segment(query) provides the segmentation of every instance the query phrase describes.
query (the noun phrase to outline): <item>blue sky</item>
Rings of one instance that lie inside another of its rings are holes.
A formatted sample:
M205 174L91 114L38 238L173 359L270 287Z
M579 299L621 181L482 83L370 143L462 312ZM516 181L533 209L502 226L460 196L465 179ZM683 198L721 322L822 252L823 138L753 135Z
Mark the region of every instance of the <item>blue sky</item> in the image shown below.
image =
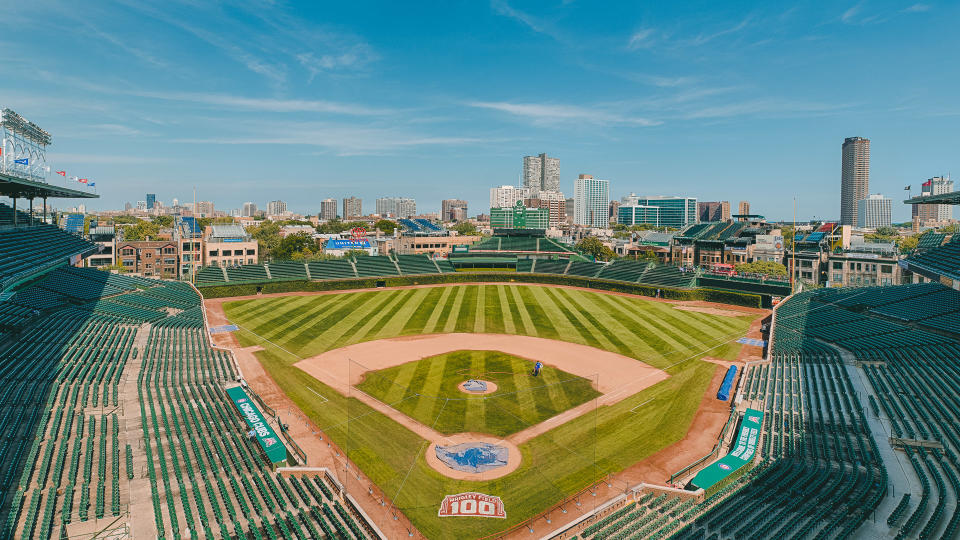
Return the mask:
M441 198L467 198L473 214L487 207L490 186L516 182L522 156L544 152L561 159L562 188L572 196L574 178L581 172L610 180L614 198L628 193L695 196L703 200L750 200L753 210L773 218L792 218L793 198L797 196L800 218L839 216L840 144L847 135L872 138L871 191L894 197L895 219L907 219L903 187L959 168L958 41L954 38L960 7L956 2L799 2L788 8L778 3L523 1L399 2L290 2L249 0L235 3L176 1L60 2L37 0L0 6L5 27L0 46L5 75L0 81L0 101L54 134L47 161L56 169L95 180L102 198L88 206L114 209L154 191L166 203L174 197L215 201L219 210L281 198L295 211L316 213L323 198L360 195L368 212L377 196L413 196L422 211L438 210Z

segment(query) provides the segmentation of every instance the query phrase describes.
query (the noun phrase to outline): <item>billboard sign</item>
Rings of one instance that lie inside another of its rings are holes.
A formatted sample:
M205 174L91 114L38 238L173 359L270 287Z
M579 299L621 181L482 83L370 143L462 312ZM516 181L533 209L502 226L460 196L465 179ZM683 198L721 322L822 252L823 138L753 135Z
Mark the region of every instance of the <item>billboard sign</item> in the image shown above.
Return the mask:
M329 239L325 247L327 249L342 249L346 250L355 249L369 249L371 246L368 240L364 239L363 240L347 239Z
M502 500L498 497L475 492L467 492L454 495L447 495L443 500L438 512L438 517L485 517L506 519L506 514Z

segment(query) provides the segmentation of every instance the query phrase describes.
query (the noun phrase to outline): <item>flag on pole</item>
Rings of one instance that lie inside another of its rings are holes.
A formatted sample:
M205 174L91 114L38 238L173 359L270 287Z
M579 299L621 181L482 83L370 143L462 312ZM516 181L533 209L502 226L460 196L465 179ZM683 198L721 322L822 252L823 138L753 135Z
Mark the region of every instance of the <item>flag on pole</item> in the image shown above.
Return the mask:
M79 178L75 176L71 176L70 178L72 181L76 181L79 182Z
M87 185L89 185L89 187L95 187L95 182L91 182Z
M25 165L29 165L29 158L22 158L20 159L14 159L14 163L19 164Z
M88 183L88 179L84 178L80 178L79 177L78 182L86 184Z
M56 171L56 174L60 175L64 177L66 177L66 175L65 171Z
M908 190L908 192L911 188L911 185L910 187L909 185L904 187L904 190Z

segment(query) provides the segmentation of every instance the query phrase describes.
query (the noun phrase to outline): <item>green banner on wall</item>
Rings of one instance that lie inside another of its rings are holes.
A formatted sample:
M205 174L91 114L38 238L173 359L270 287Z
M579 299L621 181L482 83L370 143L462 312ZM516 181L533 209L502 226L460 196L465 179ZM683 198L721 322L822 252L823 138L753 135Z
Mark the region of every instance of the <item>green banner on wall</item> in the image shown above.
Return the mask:
M259 410L242 387L238 386L225 390L243 416L272 463L279 464L287 461L287 451L280 438L269 425Z

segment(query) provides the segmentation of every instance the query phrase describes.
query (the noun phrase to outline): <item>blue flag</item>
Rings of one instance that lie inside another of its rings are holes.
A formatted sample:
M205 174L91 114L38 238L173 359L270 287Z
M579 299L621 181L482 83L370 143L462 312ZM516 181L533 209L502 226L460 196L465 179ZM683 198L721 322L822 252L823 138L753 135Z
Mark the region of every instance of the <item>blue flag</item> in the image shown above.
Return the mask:
M20 159L14 159L14 163L19 164L25 165L29 165L29 159L27 158L24 158Z
M90 182L88 185L91 187L95 187L95 182Z

